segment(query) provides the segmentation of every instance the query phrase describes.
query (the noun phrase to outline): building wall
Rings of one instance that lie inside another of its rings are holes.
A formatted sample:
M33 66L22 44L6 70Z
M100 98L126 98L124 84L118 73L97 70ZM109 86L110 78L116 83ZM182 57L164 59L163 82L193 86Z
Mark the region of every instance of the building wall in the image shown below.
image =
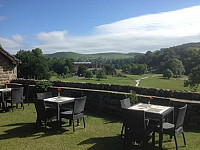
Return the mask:
M12 62L3 55L0 52L0 86L6 85L5 84L8 80L10 81L14 79L17 79L17 67L14 63L13 65Z

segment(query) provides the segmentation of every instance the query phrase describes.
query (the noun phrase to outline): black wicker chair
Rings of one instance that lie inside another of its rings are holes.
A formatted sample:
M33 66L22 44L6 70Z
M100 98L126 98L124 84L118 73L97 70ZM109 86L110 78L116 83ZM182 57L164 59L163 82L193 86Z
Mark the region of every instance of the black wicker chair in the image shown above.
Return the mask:
M125 145L126 141L135 142L140 144L144 144L145 145L151 138L150 134L153 132L153 128L150 127L152 126L148 126L148 122L145 118L145 112L141 110L123 109L122 110L122 118L125 130L123 146L123 149L125 149Z
M24 88L22 87L18 87L20 88L13 88L11 91L11 97L7 98L6 101L6 107L8 107L8 103L9 103L11 104L12 112L13 110L14 105L15 103L18 108L18 104L21 104L21 108L25 109L24 108L23 99L23 94Z
M130 99L131 98L125 98L127 99L120 100L121 108L123 109L127 109L131 106ZM124 127L124 123L122 126L121 133L121 138L123 138Z
M30 85L26 84L22 86L24 87L23 97L23 101L25 101L25 99L28 104L29 106L29 97L28 99L29 91L29 86Z
M167 122L163 123L163 133L171 136L174 136L176 146L176 150L178 150L177 138L176 137L180 135L181 134L182 134L184 142L185 147L186 146L186 142L184 133L183 126L185 116L187 108L187 104L183 107L179 108L177 117L175 123L175 124ZM156 130L157 132L157 129Z
M70 121L70 126L72 121L73 126L73 132L75 132L75 128L74 121L77 120L83 119L84 127L85 128L84 110L85 106L86 98L86 96L78 98L75 98L73 108L74 109L70 110L62 112L61 112L60 116L62 120L62 118L69 119Z
M34 102L36 111L37 113L36 126L36 130L42 123L43 120L45 124L45 128L46 126L48 121L52 121L52 120L57 118L57 111L54 109L46 109L44 100L40 99L36 99Z

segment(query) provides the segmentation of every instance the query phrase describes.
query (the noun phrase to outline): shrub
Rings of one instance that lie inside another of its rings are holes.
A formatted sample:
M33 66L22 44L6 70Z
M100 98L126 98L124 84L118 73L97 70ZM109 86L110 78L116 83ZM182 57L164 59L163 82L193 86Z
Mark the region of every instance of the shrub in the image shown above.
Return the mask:
M130 99L131 105L135 104L139 102L139 100L138 102L139 98L136 93L137 92L135 92L131 90L130 93Z
M36 89L36 92L44 92L48 91L49 87L53 86L51 85L53 84L49 81L39 81L37 82L36 83L36 87L35 85Z

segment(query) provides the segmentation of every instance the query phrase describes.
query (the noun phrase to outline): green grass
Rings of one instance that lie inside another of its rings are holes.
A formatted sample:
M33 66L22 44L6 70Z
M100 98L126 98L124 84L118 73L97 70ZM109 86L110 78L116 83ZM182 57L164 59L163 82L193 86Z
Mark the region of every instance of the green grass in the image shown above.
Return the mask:
M139 87L147 87L156 88L160 89L160 88L164 89L181 90L191 91L193 90L188 87L184 87L184 82L183 78L187 76L184 76L180 78L171 78L169 79L163 78L161 74L152 74L136 75L132 75L126 74L126 77L119 77L107 76L107 79L103 79L99 81L99 80L95 78L89 79L74 77L69 78L65 79L60 79L55 76L52 76L51 80L59 80L71 82L75 82L90 83L99 83L110 84L129 85L135 86L136 84L136 80L146 77L149 77L140 81ZM200 87L196 90L199 92L200 92Z
M117 150L121 149L122 141L120 138L120 133L122 124L120 121L119 116L113 116L100 114L90 113L86 113L85 117L86 121L86 129L83 129L82 123L76 130L74 135L72 131L72 127L68 127L68 122L62 125L61 131L56 131L56 122L51 122L47 128L48 129L42 128L36 132L35 128L36 112L33 104L25 105L25 110L20 109L16 109L12 112L0 113L1 118L0 127L0 149L3 150L19 149L20 150L48 150L63 150ZM178 142L180 150L198 150L200 147L200 136L199 134L200 130L186 130L187 147L183 147L183 143L182 136L178 136ZM175 149L175 145L174 141L169 141L169 136L164 136L163 149ZM136 146L132 145L128 145L128 149L134 149L143 150L143 147ZM147 150L157 149L159 144L156 144L156 148L149 144L147 146ZM158 141L158 136L155 140Z
M88 79L84 78L72 77L66 79L62 79L62 81L75 82L90 83L95 83L110 84L114 84L129 85L135 85L136 83L134 79L127 78L121 77L115 77L108 75L106 79L103 79L99 80L96 78ZM60 80L60 79L54 76L50 79L53 80Z
M149 75L147 79L141 80L140 84L138 85L141 87L149 87L163 89L181 90L192 91L189 87L184 87L184 82L183 80L184 76L180 78L173 78L167 79L162 77L162 75L157 75L151 74L153 75ZM200 88L198 88L197 91L200 91Z

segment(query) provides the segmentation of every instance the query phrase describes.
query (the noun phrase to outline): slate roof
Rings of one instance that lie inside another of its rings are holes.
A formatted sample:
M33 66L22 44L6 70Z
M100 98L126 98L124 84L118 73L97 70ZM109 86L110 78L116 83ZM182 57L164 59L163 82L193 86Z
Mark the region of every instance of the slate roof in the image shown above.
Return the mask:
M20 60L16 58L12 55L3 49L1 45L0 46L0 53L10 60L13 64L17 64L20 63Z

